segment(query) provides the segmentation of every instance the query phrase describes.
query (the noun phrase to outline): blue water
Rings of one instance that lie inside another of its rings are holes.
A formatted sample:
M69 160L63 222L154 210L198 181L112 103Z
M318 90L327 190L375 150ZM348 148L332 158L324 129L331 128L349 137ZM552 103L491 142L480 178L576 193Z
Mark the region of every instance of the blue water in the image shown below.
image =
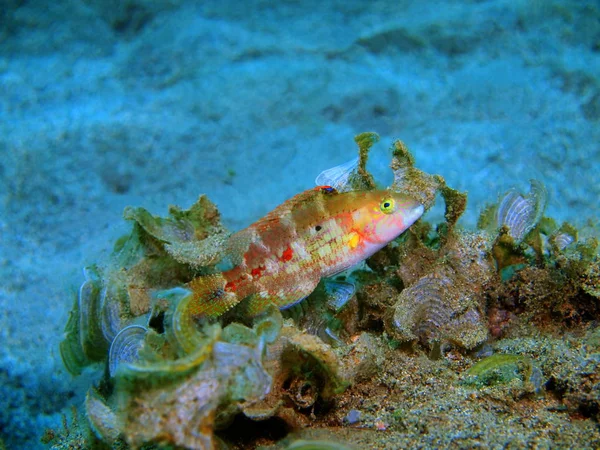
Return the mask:
M0 354L0 435L8 448L39 448L39 437L47 427L60 428L61 415L73 404L80 405L91 378L72 379L63 368L57 348L83 265L106 256L115 237L128 230L121 217L125 205L143 206L163 215L169 204L189 205L203 192L216 202L229 229L241 229L293 194L312 186L317 173L355 157L354 134L376 130L383 137L372 158L373 171L385 184L388 144L400 137L413 151L419 168L444 176L450 186L469 192L469 208L462 225L474 226L480 208L511 186L526 188L532 176L543 182L550 193L547 215L586 227L587 219L598 220L600 187L600 3L596 1L410 1L214 1L68 0L59 2L4 0L0 6Z

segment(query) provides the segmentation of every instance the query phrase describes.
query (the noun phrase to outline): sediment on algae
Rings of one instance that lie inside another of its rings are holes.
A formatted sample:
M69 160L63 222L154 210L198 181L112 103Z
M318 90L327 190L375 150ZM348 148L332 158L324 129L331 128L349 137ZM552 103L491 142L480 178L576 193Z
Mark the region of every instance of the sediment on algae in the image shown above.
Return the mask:
M340 303L323 284L308 299L282 313L275 309L254 320L232 314L212 323L199 323L189 336L195 346L182 346L170 320L174 305L185 295L183 286L194 277L218 271L226 251L228 232L221 224L217 208L204 195L188 210L172 207L167 218L153 216L142 208L127 208L125 218L133 223L132 232L118 241L109 262L88 267L66 329L60 352L69 371L76 375L89 365L101 372L107 362L110 368L99 385L90 387L85 408L87 420L76 424L88 433L47 433L47 442L58 449L75 442L81 448L102 444L114 448L174 445L183 448L253 448L270 443L274 448L311 448L308 439L336 448L393 448L417 446L484 445L564 445L576 441L599 447L600 340L597 323L600 318L600 268L595 237L585 236L569 224L558 225L544 215L539 181L528 195L511 190L483 213L478 230L464 230L457 224L467 205L467 195L448 187L442 177L421 172L405 144L395 140L391 149L394 181L389 189L413 195L429 210L439 193L445 204L444 222L435 224L422 220L352 273L339 274L334 281L356 287L356 293ZM379 140L375 133L363 133L355 138L359 151L357 163L341 165L338 189L374 189L375 181L365 168L370 148ZM515 222L508 221L511 205L526 205L530 212ZM551 436L548 427L558 430Z

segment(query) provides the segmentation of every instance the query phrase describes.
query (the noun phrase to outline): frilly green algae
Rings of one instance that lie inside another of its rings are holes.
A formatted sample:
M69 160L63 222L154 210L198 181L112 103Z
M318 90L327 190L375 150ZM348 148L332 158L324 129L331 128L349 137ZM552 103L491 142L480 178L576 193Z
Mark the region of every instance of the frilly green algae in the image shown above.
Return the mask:
M351 177L350 180L352 186L354 190L371 190L376 188L375 182L371 174L366 170L366 166L368 158L368 154L372 146L378 142L380 138L376 133L370 132L358 134L354 139L359 148L359 157L356 176Z
M143 208L135 208L129 207L125 209L124 214L125 219L134 221L142 227L146 233L162 243L165 249L176 261L196 267L201 267L216 264L222 257L223 244L228 236L225 228L221 225L217 208L204 196L200 196L197 202L188 210L182 210L174 205L169 208L170 218L155 217Z
M147 442L168 443L189 448L213 448L213 429L223 423L227 423L231 416L238 412L243 404L257 402L269 392L272 379L263 366L261 336L249 331L236 343L219 340L213 343L211 355L194 370L185 376L174 376L165 372L164 382L157 384L153 378L140 378L116 380L119 393L117 408L121 431L126 441L135 448ZM221 338L231 335L236 336L235 332L221 334Z
M108 390L90 391L85 407L90 427L97 439L109 443L119 441L135 447L151 442L190 448L213 448L215 430L228 424L235 415L242 413L256 420L279 415L294 424L306 421L303 414L295 412L329 400L346 386L336 354L319 339L300 331L292 324L283 325L281 314L275 310L258 319L252 328L234 322L224 327L216 323L196 327L189 323L184 336L172 328L170 316L178 303L186 297L184 288L163 289L185 284L200 271L209 271L220 260L226 234L215 207L204 196L187 211L171 206L169 218L154 217L142 208L127 208L125 217L134 222L132 233L117 242L111 261L104 267L92 266L85 270L86 277L67 325L61 352L67 368L75 375L92 362L108 361Z
M251 405L263 399L271 390L272 378L263 365L265 346L273 342L277 336L281 321L276 310L275 317L266 317L256 323L253 329L234 323L220 330L212 324L208 326L212 331L205 331L207 341L202 350L206 357L197 359L195 365L189 364L185 373L177 369L178 361L161 360L158 355L139 351L139 360L132 363L123 362L120 370L115 373L115 393L104 400L92 392L88 396L86 412L93 430L98 438L106 442L113 442L119 437L135 448L147 442L176 445L187 448L213 448L213 430L227 422L246 405Z
M116 443L121 434L116 414L105 403L99 394L93 390L89 390L86 396L85 408L92 433L104 442L110 444Z
M94 362L106 360L110 344L121 329L137 318L148 323L148 315L156 305L152 297L152 292L158 289L182 284L193 278L196 267L207 262L214 263L221 257L215 246L215 235L220 241L226 232L222 226L216 208L205 196L201 197L188 211L171 206L169 219L154 217L142 208L126 210L125 217L134 222L132 233L116 242L111 260L105 267L91 266L85 269L85 280L80 289L65 330L66 336L60 347L62 358L68 370L74 374L79 374L83 367ZM184 254L189 248L194 248L194 257L185 259ZM210 239L210 245L201 244Z
M414 158L406 146L402 141L398 140L393 143L392 152L392 160L391 167L394 174L394 181L390 189L396 192L402 192L412 197L424 205L426 210L430 209L435 200L436 193L446 186L444 180L441 176L428 174L414 167L415 163Z

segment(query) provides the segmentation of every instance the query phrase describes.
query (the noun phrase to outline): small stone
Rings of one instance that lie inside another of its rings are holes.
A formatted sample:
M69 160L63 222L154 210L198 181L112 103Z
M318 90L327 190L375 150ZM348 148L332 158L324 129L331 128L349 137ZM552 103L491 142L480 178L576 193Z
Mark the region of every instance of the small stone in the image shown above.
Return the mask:
M374 424L375 429L379 431L385 431L387 428L387 424L381 420L377 420Z
M343 420L349 424L354 424L360 421L361 416L361 412L355 409L351 409L348 413Z

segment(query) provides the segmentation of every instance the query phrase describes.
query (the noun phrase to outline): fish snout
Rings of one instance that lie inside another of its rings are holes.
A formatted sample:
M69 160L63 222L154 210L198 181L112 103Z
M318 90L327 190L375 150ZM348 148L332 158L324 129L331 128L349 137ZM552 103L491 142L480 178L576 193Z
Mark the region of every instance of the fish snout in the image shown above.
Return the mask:
M409 203L401 208L400 214L402 214L403 220L404 230L410 227L414 223L423 215L424 211L424 206L421 204L411 199Z

